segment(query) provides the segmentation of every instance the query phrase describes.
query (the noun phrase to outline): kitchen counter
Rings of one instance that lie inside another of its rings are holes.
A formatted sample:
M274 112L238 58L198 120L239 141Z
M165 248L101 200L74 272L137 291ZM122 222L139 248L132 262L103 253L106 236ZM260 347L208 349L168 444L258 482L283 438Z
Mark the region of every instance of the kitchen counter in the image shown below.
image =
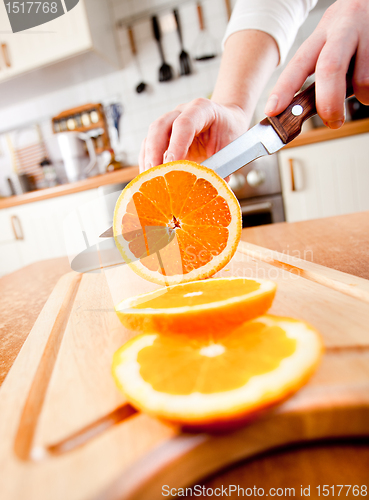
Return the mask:
M369 132L369 118L358 120L345 123L340 129L332 130L325 126L310 130L302 133L291 142L284 147L284 149L292 148L320 142L342 138Z
M316 486L326 484L367 484L367 471L369 467L369 443L362 440L340 443L322 443L289 449L279 450L248 460L217 474L203 483L198 483L213 488L233 484L245 488L255 486L265 488L287 488L294 487L298 493L302 484L306 487L311 485L311 490L315 491ZM364 278L369 279L369 212L352 214L297 223L284 223L243 229L242 240L282 252ZM0 385L4 379L29 333L37 317L59 278L70 270L67 258L60 258L35 263L0 279L0 287L2 299L0 306L1 330L0 339Z
M101 186L128 182L138 175L139 171L138 166L132 166L130 167L125 167L116 171L92 177L72 183L65 184L49 188L42 189L18 195L0 199L0 209L29 203L65 195L72 194L92 189L95 189Z

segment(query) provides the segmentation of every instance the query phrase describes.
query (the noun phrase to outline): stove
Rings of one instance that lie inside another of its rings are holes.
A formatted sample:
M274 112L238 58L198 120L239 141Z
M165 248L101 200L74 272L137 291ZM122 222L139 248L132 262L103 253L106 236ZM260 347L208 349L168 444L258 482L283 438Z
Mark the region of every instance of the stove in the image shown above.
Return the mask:
M248 227L285 221L281 184L280 180L277 155L268 155L255 160L242 168L232 175L229 184L240 203L242 215L243 227Z

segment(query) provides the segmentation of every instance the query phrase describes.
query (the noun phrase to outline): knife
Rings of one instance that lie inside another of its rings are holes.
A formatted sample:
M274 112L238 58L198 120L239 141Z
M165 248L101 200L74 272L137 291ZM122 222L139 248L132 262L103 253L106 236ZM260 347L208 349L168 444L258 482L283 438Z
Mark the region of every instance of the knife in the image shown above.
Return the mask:
M317 114L315 99L315 81L307 88L296 95L286 109L278 115L274 117L267 117L238 138L204 161L202 165L212 169L223 179L259 157L272 154L278 151L295 138L301 133L303 123L309 118ZM353 95L352 77L354 68L355 57L351 60L346 79L346 98ZM111 227L99 236L102 238L113 236L113 228Z
M281 113L274 117L267 117L238 138L202 163L202 165L212 169L220 176L224 178L228 176L252 161L262 156L272 154L278 151L300 134L303 123L309 118L317 114L315 99L315 82L306 89L295 96L287 108ZM351 76L353 63L351 63L346 82L346 98L353 95L353 88L351 82Z

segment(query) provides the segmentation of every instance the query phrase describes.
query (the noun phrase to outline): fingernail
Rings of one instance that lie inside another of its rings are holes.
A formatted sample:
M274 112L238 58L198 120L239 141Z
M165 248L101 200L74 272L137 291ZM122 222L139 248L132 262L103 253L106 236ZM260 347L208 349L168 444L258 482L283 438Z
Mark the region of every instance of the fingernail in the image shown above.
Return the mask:
M174 154L167 151L166 151L164 155L163 162L166 163L173 162L174 160Z
M274 94L272 94L269 98L266 104L265 108L265 112L266 114L274 112L275 108L276 109L278 102L278 96Z
M328 122L328 127L332 129L337 129L341 127L343 125L344 121L342 120L338 120L334 121Z
M147 170L151 168L152 168L153 164L152 166L152 163L145 163L145 170Z

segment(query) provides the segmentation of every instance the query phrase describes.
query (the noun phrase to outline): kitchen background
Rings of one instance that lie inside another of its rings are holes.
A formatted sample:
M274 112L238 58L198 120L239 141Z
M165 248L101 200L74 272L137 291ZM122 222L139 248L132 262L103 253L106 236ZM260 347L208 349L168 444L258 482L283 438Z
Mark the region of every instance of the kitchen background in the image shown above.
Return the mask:
M110 8L111 22L109 29L113 31L117 49L117 57L122 69L114 69L118 64L106 65L101 58L92 59L87 53L84 57L69 58L65 61L15 77L1 83L3 72L0 79L0 195L10 195L7 179L12 171L12 159L9 151L6 133L33 123L39 123L44 138L52 134L51 117L64 110L90 102L100 102L105 105L118 102L123 106L119 141L115 142L116 154L128 164L136 164L141 143L151 122L177 105L200 96L208 98L213 90L220 62L221 42L227 23L227 13L224 0L202 0L206 30L219 57L202 62L193 62L193 74L179 77L179 65L178 58L180 47L177 34L171 21L170 7L178 6L181 20L185 49L193 56L201 42L199 26L195 1L141 0L113 0L107 4ZM175 72L175 77L171 82L158 83L159 53L153 36L150 15L145 15L145 11L149 14L158 12L163 33L163 41L165 56ZM319 21L330 0L321 0L300 29L290 53L291 57L299 45L309 36ZM144 14L133 26L137 50L138 65L132 56L126 26L118 28L115 22L139 15ZM267 95L280 73L280 69L275 72L258 105L255 115L256 119L262 118ZM37 37L42 45L42 36L39 32L48 30L49 24L12 36L30 39ZM135 90L138 83L143 80L148 83L148 90L138 95ZM86 0L86 4L94 8L99 0ZM115 55L110 54L111 61L116 62ZM32 58L35 53L30 53L27 57ZM27 137L22 137L23 142L27 142ZM76 10L83 5L77 5Z
M236 0L201 0L205 29L201 34L196 0L81 0L70 12L46 24L15 34L11 33L4 3L0 3L0 276L39 260L78 254L110 225L117 192L138 173L137 166L140 146L152 121L181 103L200 97L209 97L213 91L221 59L221 44L228 20L227 5L231 9ZM285 221L292 222L369 210L369 118L369 107L362 106L357 111L352 100L348 110L353 118L364 118L346 125L338 132L322 128L313 130L308 142L298 142L303 134L289 148L251 163L232 176L230 184L240 202L244 227ZM84 142L71 138L71 133L53 134L70 128L65 116L55 119L56 115L79 106L71 121L72 128L88 120L87 132L98 128L100 137L93 137L98 162L90 174L105 174L75 182L80 176L69 176L69 183L57 186L52 166L44 163L43 170L38 164L45 155L56 165L58 161L67 170L68 161L74 174L88 163ZM158 82L160 59L158 47L154 38L151 18L157 14L162 32L165 57L174 70L174 78L166 82ZM320 0L299 31L288 58L314 30L331 0ZM192 59L192 75L179 76L179 55L181 50L172 13L174 7L179 11L184 44ZM253 121L261 121L267 96L283 68L277 68L257 105ZM66 139L63 148L64 164L53 157L51 149L56 137ZM101 134L102 127L106 127L116 160L105 150L111 147ZM133 57L128 30L129 25L133 30L137 57ZM218 56L197 62L195 56L210 53ZM22 172L29 172L37 171L21 186ZM86 225L70 230L75 221L83 219ZM310 120L310 127L321 127L321 121L317 118ZM26 183L33 178L37 191L21 193L33 187ZM148 85L138 94L137 87L143 80ZM98 221L100 230L95 234L91 228ZM69 242L63 232L67 220ZM66 161L72 147L76 156ZM104 208L100 209L96 201L104 200Z

